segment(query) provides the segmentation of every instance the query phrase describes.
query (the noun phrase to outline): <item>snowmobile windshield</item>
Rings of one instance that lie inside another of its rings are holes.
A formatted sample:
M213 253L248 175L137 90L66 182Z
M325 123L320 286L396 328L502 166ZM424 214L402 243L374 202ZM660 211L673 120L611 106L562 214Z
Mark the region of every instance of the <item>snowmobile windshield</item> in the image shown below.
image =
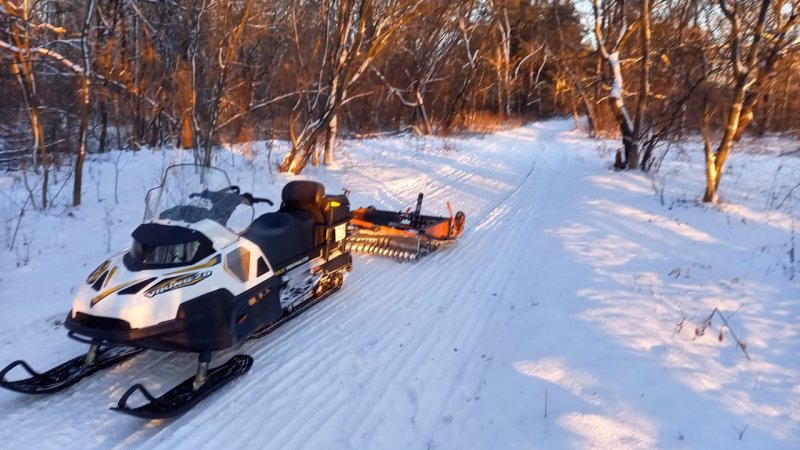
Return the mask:
M196 259L197 252L201 245L199 241L175 244L155 246L148 246L134 240L133 246L131 250L131 255L141 264L157 266L168 265L177 265L191 263Z
M143 223L132 232L133 244L129 252L125 256L124 262L129 270L154 269L181 266L198 262L214 253L213 244L202 232L185 227L162 223Z
M245 204L244 198L240 195L238 187L232 186L226 173L222 170L191 164L170 166L166 171L161 185L149 191L146 198L146 206L144 218L145 223L161 220L179 221L189 223L196 223L207 219L212 220L238 233L248 227L253 220L254 212L252 206Z

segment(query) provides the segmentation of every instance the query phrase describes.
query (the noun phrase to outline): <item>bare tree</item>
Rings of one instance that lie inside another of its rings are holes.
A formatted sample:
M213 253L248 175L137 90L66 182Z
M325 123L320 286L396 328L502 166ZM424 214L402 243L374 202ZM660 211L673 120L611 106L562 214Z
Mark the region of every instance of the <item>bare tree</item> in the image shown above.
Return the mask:
M754 70L756 71L752 84L745 94L742 107L742 111L737 129L734 135L734 142L739 140L755 116L755 108L762 97L776 70L777 64L788 54L791 47L797 50L800 45L798 38L798 21L800 21L800 1L777 0L773 9L773 25L764 36L764 51L757 54L758 61Z
M213 140L217 131L220 109L220 103L225 92L231 68L240 49L239 45L244 31L250 18L252 1L246 0L238 23L229 34L227 34L224 40L227 44L227 49L219 48L218 57L219 68L217 77L210 102L208 118L202 152L202 164L210 167L211 161ZM228 2L225 7L225 18L231 17L233 13L232 2Z
M317 140L324 130L327 134L324 161L329 165L333 160L333 153L338 123L338 113L342 106L354 98L354 86L386 46L391 36L412 16L422 0L405 1L394 0L378 5L372 0L325 0L323 8L324 31L332 30L333 35L330 41L326 36L322 40L327 51L322 52L323 62L313 100L307 102L308 113L299 135L294 131L294 112L290 121L292 140L292 149L280 165L280 171L300 173L313 155ZM330 60L329 74L326 78L322 73ZM325 102L320 102L323 90L327 92Z
M712 151L710 145L706 144L705 149L706 171L706 190L703 198L704 202L716 202L719 184L723 174L724 166L731 149L734 139L739 127L745 96L753 84L755 65L765 32L765 27L770 6L770 0L761 0L757 17L749 36L746 29L743 29L740 10L744 7L738 2L730 4L725 0L719 0L720 9L729 23L730 60L733 72L733 97L729 108L726 114L726 123L723 136L716 149ZM749 38L749 50L744 50L745 38Z
M45 23L34 23L31 17L31 7L27 0L20 5L16 5L6 0L1 0L0 5L0 14L6 17L7 23L0 35L7 39L0 40L0 49L4 49L12 54L11 72L17 78L24 105L29 115L33 142L31 155L34 169L38 171L40 164L43 170L41 194L41 207L46 209L48 205L49 161L43 123L41 116L39 92L34 67L36 52L31 52L31 28L49 31L59 35L65 33L62 28L51 26Z
M81 119L79 135L79 146L75 162L73 193L73 206L79 206L81 203L81 197L83 166L87 150L87 141L90 117L91 97L90 86L92 57L89 44L91 23L95 10L97 0L89 0L87 6L85 19L81 35L81 51L83 64L80 93L81 105Z
M641 56L640 81L633 134L633 138L636 143L636 149L632 151L630 156L636 158L635 164L632 168L638 168L639 147L644 138L645 126L644 121L647 110L648 99L650 87L650 51L651 29L650 23L651 9L651 5L650 0L640 0L640 26ZM646 151L643 157L643 161L642 168L648 168L647 164L650 158L650 152Z
M601 21L600 0L593 0L594 30L598 50L612 76L612 83L609 95L609 104L620 129L622 136L625 157L624 164L627 169L638 169L639 160L639 142L634 122L624 102L624 83L622 67L620 59L620 53L624 44L633 33L636 27L629 27L627 22L625 0L617 0L618 8L617 13L619 25L616 38L609 47L605 39Z

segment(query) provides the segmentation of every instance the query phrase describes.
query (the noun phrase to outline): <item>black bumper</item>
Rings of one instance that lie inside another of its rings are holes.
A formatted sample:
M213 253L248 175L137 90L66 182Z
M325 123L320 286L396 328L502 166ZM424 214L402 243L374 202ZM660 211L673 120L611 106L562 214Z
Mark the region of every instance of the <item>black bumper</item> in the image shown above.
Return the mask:
M132 329L127 321L118 319L108 318L79 313L74 318L71 310L65 321L66 328L78 335L118 344L130 344L161 351L196 352L219 350L231 347L237 343L234 331L234 313L233 296L226 289L220 289L181 304L176 318L148 327Z

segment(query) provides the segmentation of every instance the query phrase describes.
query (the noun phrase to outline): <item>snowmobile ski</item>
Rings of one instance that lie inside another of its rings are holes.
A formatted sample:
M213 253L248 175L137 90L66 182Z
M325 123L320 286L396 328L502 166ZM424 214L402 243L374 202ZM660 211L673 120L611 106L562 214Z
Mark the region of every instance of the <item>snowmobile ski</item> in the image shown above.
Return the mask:
M201 401L209 396L233 380L248 372L253 363L253 358L247 355L236 355L225 363L209 370L203 378L202 383L196 388L197 376L190 377L159 397L154 397L142 384L136 384L129 388L120 399L116 407L110 408L115 411L146 419L163 419L177 417L187 412ZM127 405L127 400L138 391L150 402L137 407L131 407Z
M116 365L137 355L146 349L139 347L117 347L99 348L92 364L87 364L87 355L81 355L57 366L43 373L39 373L34 370L23 360L18 360L11 363L0 372L0 387L24 394L49 394L63 390L71 386L103 369ZM28 372L30 377L20 380L10 381L6 379L6 375L18 366Z

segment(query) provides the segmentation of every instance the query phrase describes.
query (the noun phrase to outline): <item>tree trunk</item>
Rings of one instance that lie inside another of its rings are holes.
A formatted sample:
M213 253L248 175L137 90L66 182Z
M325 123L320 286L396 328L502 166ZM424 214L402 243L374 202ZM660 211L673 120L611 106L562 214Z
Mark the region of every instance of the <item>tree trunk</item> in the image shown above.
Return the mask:
M703 200L705 202L715 202L717 197L716 192L716 185L717 175L715 163L715 155L712 150L710 142L710 122L712 113L709 106L707 95L704 99L704 109L702 130L704 141L705 169L706 175L706 191Z
M83 165L87 149L87 143L90 114L90 92L91 58L88 41L91 18L94 14L96 0L90 0L87 7L87 11L81 38L81 48L83 59L83 73L80 94L82 107L81 112L80 135L79 150L76 158L73 191L73 206L79 206L81 202L82 174Z
M107 94L107 90L104 86L104 99L100 103L100 133L97 152L102 153L106 151L107 141L108 120L108 116L106 107L105 94Z
M606 47L606 43L603 36L599 0L593 0L592 4L594 16L594 33L597 43L598 54L606 63L612 75L612 86L608 97L610 107L620 129L624 148L626 168L630 170L637 169L639 164L639 141L635 131L634 123L624 103L624 82L620 59L620 48L628 29L625 19L624 2L621 14L621 25L618 38L610 49ZM603 8L603 22L609 8Z
M79 148L75 163L75 169L73 191L73 206L77 206L81 205L82 171L86 153L90 106L89 91L88 68L85 68L87 72L82 79L81 96L81 116L79 144Z
M427 136L432 133L432 128L428 114L425 105L423 98L419 90L416 90L415 93L417 101L417 106L421 114L423 121L423 134Z
M336 137L338 129L338 120L337 115L334 115L327 127L324 154L324 159L323 163L327 166L332 164L335 159L334 154Z
M731 24L731 57L735 82L733 100L727 115L727 123L723 137L715 153L706 157L706 171L707 185L704 197L704 202L712 202L716 201L720 182L723 174L724 165L729 154L733 143L740 130L740 124L743 118L745 126L751 118L752 112L750 108L757 100L758 96L756 91L748 92L751 82L751 72L757 70L755 62L758 55L765 30L765 25L771 0L762 0L759 13L758 20L754 26L752 39L749 45L746 61L741 61L743 34L740 28L740 23L736 4L730 9L724 0L720 0L720 6L724 15ZM758 74L757 82L764 82L769 75L769 71L761 70Z
M633 123L624 102L623 95L623 86L624 84L618 52L612 52L606 60L613 76L612 87L609 97L609 103L613 114L619 125L623 143L626 168L632 170L638 169L638 141L636 137Z
M649 0L641 0L641 50L642 54L641 58L641 70L640 91L638 97L634 130L634 141L637 147L631 153L631 157L635 158L634 163L630 168L635 169L639 167L639 148L644 132L644 117L647 112L647 103L650 85L650 76L649 72L650 68L649 60L651 32L650 27L650 4ZM650 155L650 150L645 152L645 156L649 161Z
M194 147L195 140L194 139L194 134L192 124L192 119L191 108L184 112L181 124L181 145L183 149L190 149Z
M32 158L34 169L37 173L40 165L43 169L43 177L41 193L41 201L42 209L46 209L48 205L49 160L45 143L45 135L40 113L40 102L37 90L37 86L30 49L30 38L28 34L27 26L29 19L29 8L26 2L21 11L21 24L12 23L11 30L11 36L18 50L13 57L13 62L10 66L12 74L16 76L19 83L24 103L28 110L31 123L31 129L33 141Z

